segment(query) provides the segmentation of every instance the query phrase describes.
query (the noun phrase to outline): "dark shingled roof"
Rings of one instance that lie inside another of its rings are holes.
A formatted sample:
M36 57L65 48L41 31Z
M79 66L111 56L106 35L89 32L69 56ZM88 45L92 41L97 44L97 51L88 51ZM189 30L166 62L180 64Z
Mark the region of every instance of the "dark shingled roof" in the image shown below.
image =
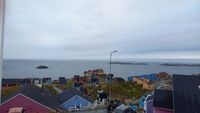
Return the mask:
M2 82L2 84L15 84L24 82L24 79L4 79L3 77Z
M67 90L57 96L57 99L60 104L61 104L68 100L74 96L77 95L92 103L95 101L92 99L87 95L80 91L75 88L71 88Z
M56 102L56 98L47 91L45 90L41 90L43 89L33 85L27 85L29 86L25 86L19 91L6 97L2 98L2 103L5 102L15 96L19 94L23 94L23 95L28 97L35 101L39 102L39 103L55 110L57 108L59 108L59 105L57 101Z
M173 92L174 100L174 109L175 113L200 113L200 91L199 87L200 83L200 76L190 75L173 75L173 84L174 94Z
M165 109L173 110L173 98L172 91L170 90L164 90L156 89L154 92L154 98L153 103L154 107L157 107Z

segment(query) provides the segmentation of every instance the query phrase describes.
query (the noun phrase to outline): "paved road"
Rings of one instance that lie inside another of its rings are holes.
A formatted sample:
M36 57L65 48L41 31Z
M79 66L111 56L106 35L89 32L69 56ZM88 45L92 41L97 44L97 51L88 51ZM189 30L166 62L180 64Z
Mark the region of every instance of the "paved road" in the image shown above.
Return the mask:
M157 85L156 89L159 89L164 86L165 81L163 79L158 86Z
M64 91L54 86L53 87L59 94L63 92Z

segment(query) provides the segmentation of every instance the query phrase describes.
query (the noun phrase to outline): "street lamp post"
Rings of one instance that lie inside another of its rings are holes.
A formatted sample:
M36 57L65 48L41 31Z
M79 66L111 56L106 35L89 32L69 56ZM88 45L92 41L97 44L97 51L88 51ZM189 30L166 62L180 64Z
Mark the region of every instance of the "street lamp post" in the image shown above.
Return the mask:
M108 75L110 82L112 79L112 75L111 77L112 71L112 67L111 69L112 63L112 54L117 52L117 50L113 51L110 53L110 70L109 77ZM111 82L109 85L109 101L111 101Z

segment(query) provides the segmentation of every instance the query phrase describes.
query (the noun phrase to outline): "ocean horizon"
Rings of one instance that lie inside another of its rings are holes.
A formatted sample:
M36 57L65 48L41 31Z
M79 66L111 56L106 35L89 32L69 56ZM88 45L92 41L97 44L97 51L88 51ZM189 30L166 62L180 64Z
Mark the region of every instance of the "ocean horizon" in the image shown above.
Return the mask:
M83 75L83 72L88 70L99 69L103 69L107 74L109 71L109 61L103 60L39 60L11 59L5 59L3 63L3 78L37 78L50 77L53 79L58 79L58 77L63 77L70 78L74 76L75 75ZM183 75L199 74L200 72L200 66L196 67L176 66L160 66L160 64L165 63L172 63L193 64L200 64L200 60L198 59L192 59L194 60L188 59L156 59L123 59L119 60L112 60L115 62L120 62L141 63L146 63L149 65L128 65L116 64L112 64L112 73L113 73L115 77L121 77L127 80L127 77L131 76L135 76L144 74L148 74L162 72L166 72L172 74L185 74ZM45 65L49 67L48 69L37 69L35 68L40 65Z

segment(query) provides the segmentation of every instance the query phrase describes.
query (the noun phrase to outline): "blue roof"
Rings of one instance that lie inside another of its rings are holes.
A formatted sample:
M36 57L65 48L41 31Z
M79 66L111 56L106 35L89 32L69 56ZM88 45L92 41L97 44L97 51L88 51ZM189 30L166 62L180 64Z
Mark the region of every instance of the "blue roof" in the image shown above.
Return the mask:
M133 77L128 77L128 81L132 81L133 79Z
M154 73L152 74L148 74L137 76L140 78L145 78L153 81L158 80L160 79L155 75L157 74Z

